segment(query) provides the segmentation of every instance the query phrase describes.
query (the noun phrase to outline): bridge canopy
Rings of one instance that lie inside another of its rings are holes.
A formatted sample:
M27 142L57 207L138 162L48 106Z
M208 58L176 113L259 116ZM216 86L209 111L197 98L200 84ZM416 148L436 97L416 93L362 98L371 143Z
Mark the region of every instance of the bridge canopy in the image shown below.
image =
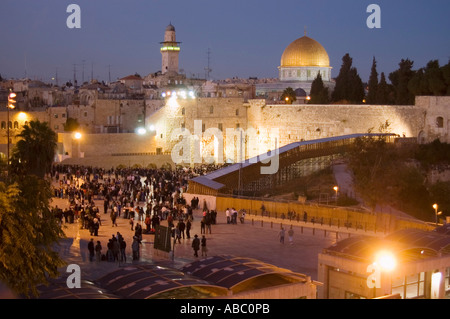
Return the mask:
M398 135L395 134L369 133L365 133L331 137L313 140L296 142L288 144L264 154L244 160L246 161L228 166L205 175L193 178L189 182L188 192L192 193L205 195L232 194L242 190L257 190L268 189L299 176L305 175L303 172L306 164L311 166L311 162L315 167L324 168L330 165L333 156L347 152L357 139L362 138L386 138L389 142ZM264 174L264 169L268 172Z

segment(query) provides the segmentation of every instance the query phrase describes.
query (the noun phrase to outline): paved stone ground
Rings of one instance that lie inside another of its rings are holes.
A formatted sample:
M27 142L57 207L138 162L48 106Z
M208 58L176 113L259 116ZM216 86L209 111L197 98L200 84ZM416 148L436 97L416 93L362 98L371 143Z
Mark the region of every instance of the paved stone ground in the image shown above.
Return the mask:
M224 254L254 258L274 265L311 276L312 280L317 280L318 254L325 248L335 243L337 239L335 233L329 232L325 236L323 231L313 231L309 228L294 226L294 239L292 244L289 243L287 233L284 244L280 243L278 235L280 228L280 224L276 222L272 223L265 221L262 226L260 220L252 221L252 217L248 217L244 224L227 224L225 212L218 212L217 224L212 225L212 234L206 234L208 251L209 256ZM102 214L101 226L98 237L91 236L88 230L79 228L78 223L63 225L67 238L62 241L58 249L62 257L69 263L78 264L81 268L83 280L95 280L116 269L136 262L131 260L131 245L134 232L130 228L129 220L119 217L117 221L118 227L112 227L109 214ZM147 263L160 264L177 268L195 260L191 246L192 239L181 239L181 244L176 243L174 258L164 258L155 254L153 249L154 235L144 234L141 249L141 259L138 263ZM127 263L109 262L89 262L87 243L92 238L101 242L103 249L103 253L106 253L106 245L109 239L119 231L127 243ZM191 235L198 234L201 238L200 227L201 211L197 209L194 213L194 220ZM69 202L65 199L59 199L55 198L51 204L60 207L66 207ZM97 205L103 210L102 201L96 201ZM289 229L290 225L287 220L284 225L285 229ZM338 239L345 238L347 234L339 234ZM161 225L167 225L167 221L163 221Z

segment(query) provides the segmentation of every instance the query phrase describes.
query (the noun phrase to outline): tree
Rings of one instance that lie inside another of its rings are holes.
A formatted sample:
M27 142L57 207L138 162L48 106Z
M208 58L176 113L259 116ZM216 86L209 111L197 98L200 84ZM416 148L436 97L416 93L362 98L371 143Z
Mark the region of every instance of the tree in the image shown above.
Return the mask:
M447 65L446 65L441 68L442 72L442 75L444 79L447 90L446 88L446 95L450 95L450 60Z
M359 76L356 68L352 67L352 59L348 53L342 59L343 62L338 76L336 79L336 85L334 90L332 94L332 102L341 102L357 104L362 103L364 96L364 87L361 79Z
M349 157L349 167L353 172L355 179L355 188L366 204L374 210L377 204L389 203L392 198L392 193L385 190L392 178L391 172L395 170L396 164L395 155L390 151L392 147L386 140L386 136L364 136L356 139L355 143ZM390 123L387 121L379 127L380 133L389 133L389 129ZM371 128L368 133L372 132Z
M77 119L75 118L68 117L65 124L64 125L64 131L69 132L73 132L77 130L80 126L80 125Z
M387 84L386 79L384 72L382 72L380 76L380 81L378 85L376 97L376 104L381 105L388 105L392 103L392 97L391 99L392 91L391 87Z
M53 249L54 245L65 236L57 220L49 208L49 202L52 195L49 183L34 176L14 176L16 182L10 185L0 182L0 280L18 295L24 295L28 297L32 294L37 295L36 285L47 284L49 277L54 278L59 277L58 268L66 264Z
M395 101L394 101L396 105L412 105L415 103L415 99L414 95L408 88L409 81L413 78L414 72L412 69L414 62L408 59L402 59L399 65L399 69L389 74L389 78L393 86L395 94Z
M47 122L34 121L30 121L28 125L25 125L21 133L16 136L20 139L14 148L11 160L11 165L12 173L18 175L35 175L42 178L50 171L54 158L57 142L57 134L49 127Z
M319 72L315 80L312 82L310 96L311 98L308 103L311 104L328 104L329 102L329 93L328 88L325 87L320 72Z
M291 104L296 101L296 95L294 90L290 87L287 87L283 92L281 96L281 99L287 103L285 104Z
M377 96L379 83L378 82L378 75L377 68L376 70L377 64L374 56L373 60L370 77L369 76L368 88L367 103L370 104L376 104L377 102Z

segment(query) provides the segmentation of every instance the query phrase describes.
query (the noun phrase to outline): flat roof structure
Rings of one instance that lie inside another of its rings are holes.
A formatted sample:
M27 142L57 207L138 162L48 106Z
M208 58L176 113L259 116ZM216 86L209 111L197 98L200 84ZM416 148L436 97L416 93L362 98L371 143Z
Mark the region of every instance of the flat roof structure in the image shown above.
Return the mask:
M281 268L251 258L220 255L198 260L186 265L181 270L153 264L138 264L121 267L92 282L83 280L81 284L81 288L73 289L68 288L65 280L61 279L51 282L49 286L39 286L40 299L204 299L239 298L243 296L249 298L256 297L264 299L272 299L280 296L286 298L304 298L315 299L317 291L316 287L319 283L311 281L310 277L305 275Z
M308 276L262 262L252 258L241 257L237 257L226 255L221 255L196 261L183 267L182 270L187 273L203 279L216 285L225 288L234 294L248 290L259 289L280 285L298 282L306 282L310 281Z
M319 294L319 298L330 299L353 298L371 298L398 293L403 298L437 298L441 299L450 294L450 235L433 231L428 231L417 229L402 229L389 234L383 238L364 236L356 236L342 240L323 250L319 257L319 281L324 282L323 289ZM378 257L383 254L385 258L389 258L392 268L383 268L383 263ZM379 286L376 290L368 284L370 278L378 281Z

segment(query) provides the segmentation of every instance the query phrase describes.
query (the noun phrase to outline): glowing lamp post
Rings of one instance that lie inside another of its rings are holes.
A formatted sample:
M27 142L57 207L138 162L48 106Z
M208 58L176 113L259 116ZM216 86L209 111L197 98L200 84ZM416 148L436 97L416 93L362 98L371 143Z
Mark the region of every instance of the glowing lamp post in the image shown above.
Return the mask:
M82 137L82 134L79 132L75 132L73 135L73 139L77 141L77 155L75 156L72 154L72 158L73 157L77 157L76 158L80 157L80 141ZM72 153L73 153L74 153L73 148L72 146Z
M373 288L373 297L376 298L376 288L382 288L381 282L382 274L383 272L387 277L393 271L394 271L397 265L397 261L395 256L389 251L385 250L380 250L375 255L375 260L372 264L368 265L367 271L371 273L367 279L367 284L369 288Z
M442 210L441 212L438 212L438 206L435 202L432 207L434 208L435 212L435 222L437 227L438 225L438 215L441 215L442 214Z
M10 157L10 122L9 117L10 119L9 113L10 109L14 109L16 101L13 99L17 96L16 95L14 92L10 92L9 96L8 94L7 113L7 164L9 167Z
M338 188L339 190L338 186L334 186L333 189L335 191L336 195L335 197L336 203L337 205L338 193Z

